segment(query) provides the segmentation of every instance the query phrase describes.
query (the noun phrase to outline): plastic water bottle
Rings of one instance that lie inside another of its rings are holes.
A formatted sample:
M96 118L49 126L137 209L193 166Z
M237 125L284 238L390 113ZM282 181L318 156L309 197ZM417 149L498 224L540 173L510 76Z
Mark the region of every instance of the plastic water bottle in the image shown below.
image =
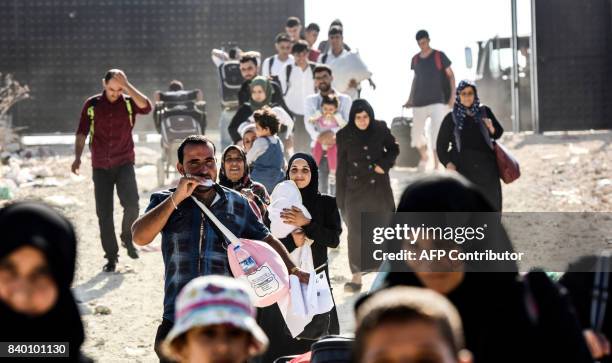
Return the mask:
M234 252L237 259L244 273L248 275L256 271L258 266L255 261L249 253L245 250L240 247L240 245L234 246Z

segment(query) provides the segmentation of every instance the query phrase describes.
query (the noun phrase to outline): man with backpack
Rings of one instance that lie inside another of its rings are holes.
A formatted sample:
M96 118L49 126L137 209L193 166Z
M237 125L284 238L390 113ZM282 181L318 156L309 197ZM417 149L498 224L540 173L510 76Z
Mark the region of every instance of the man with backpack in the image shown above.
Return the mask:
M341 25L334 25L330 27L328 34L329 50L321 54L319 58L319 63L328 65L332 68L339 59L348 55L350 51L344 44L343 29ZM351 79L348 85L338 85L339 88L353 99L359 98L361 90L360 82L354 79ZM368 81L373 90L376 86L370 77Z
M133 86L128 80L124 72L118 69L110 69L103 79L103 92L88 99L85 103L81 113L80 122L76 133L75 148L75 159L71 167L73 173L78 174L81 162L81 157L88 134L92 161L95 202L103 248L108 261L103 269L106 273L115 271L118 255L118 248L113 219L114 190L116 186L118 196L124 211L122 222L122 231L120 237L129 257L136 259L138 254L133 244L131 226L139 215L138 192L134 168L135 156L132 134L137 114L148 114L151 110L151 104L147 97Z
M292 53L295 63L286 65L284 70L279 74L279 78L285 101L291 112L294 116L294 146L295 152L310 152L310 137L306 130L304 123L304 109L306 97L310 95L315 91L313 74L316 64L308 61L309 46L307 42L303 40L298 40L292 47Z
M294 60L291 54L291 48L293 43L290 37L287 33L280 33L276 36L275 43L277 54L266 58L263 62L261 72L262 76L272 78L277 77L287 64L293 64Z
M244 81L244 79L241 74L239 61L243 53L241 49L237 47L232 47L228 53L219 49L213 49L211 54L212 60L218 72L219 80L219 87L221 99L221 104L222 110L219 122L221 148L223 149L233 143L227 129L231 120L237 111L239 105L238 98L238 93Z
M454 97L455 83L454 74L450 66L451 62L443 52L431 48L428 32L424 30L419 30L416 35L416 39L421 51L412 58L411 69L415 71L409 99L404 106L408 108L413 108L413 124L411 132L411 146L418 148L421 158L419 169L424 170L426 166L428 157L428 146L433 152L435 169L439 164L436 154L436 141L442 120L454 103ZM430 122L426 131L426 121L430 117Z

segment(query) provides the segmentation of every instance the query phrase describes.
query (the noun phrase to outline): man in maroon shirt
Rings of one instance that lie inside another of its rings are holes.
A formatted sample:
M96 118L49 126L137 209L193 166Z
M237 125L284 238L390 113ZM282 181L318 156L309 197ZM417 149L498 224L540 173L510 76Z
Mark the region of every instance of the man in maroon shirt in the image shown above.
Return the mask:
M305 30L304 39L308 42L310 50L308 56L308 60L313 62L317 62L321 52L314 47L320 32L320 27L315 23L310 23Z
M139 258L132 241L131 226L139 215L138 192L134 169L135 156L132 135L136 114L148 114L151 110L151 104L147 97L129 83L124 72L116 68L107 72L103 80L104 92L88 99L83 107L78 128L76 132L75 151L75 159L71 168L73 173L78 174L81 162L81 157L88 134L90 138L89 145L91 152L95 200L102 244L107 262L103 269L107 272L114 272L118 258L118 245L115 233L113 218L114 191L115 185L120 202L124 210L122 225L121 240L131 258Z

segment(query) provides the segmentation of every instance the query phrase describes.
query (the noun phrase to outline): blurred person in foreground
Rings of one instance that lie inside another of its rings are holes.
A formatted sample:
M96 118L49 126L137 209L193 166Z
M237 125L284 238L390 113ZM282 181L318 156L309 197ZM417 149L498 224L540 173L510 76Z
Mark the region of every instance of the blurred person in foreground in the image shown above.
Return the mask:
M426 287L446 296L456 307L463 322L466 346L473 354L475 362L563 362L582 363L593 362L581 332L574 310L564 290L559 288L544 272L536 271L521 275L516 260L504 261L452 261L447 257L432 261L394 261L383 278L383 287L402 286ZM495 220L499 215L478 188L457 173L444 175L432 175L416 180L405 189L398 204L397 211L419 216L436 213L443 218L450 215L460 216L460 226L480 225L485 217L489 226L483 239L476 244L467 242L460 244L451 239L447 245L464 252L491 250L497 252L514 250L504 226ZM419 249L434 245L440 246L448 241L420 239L413 244Z
M460 317L454 306L443 296L431 290L409 287L395 287L375 293L359 305L356 312L357 323L354 354L354 363L393 363L416 362L439 363L472 363L471 355L464 347L463 329Z
M245 363L248 359L265 352L268 345L268 338L255 321L256 312L250 290L243 281L223 276L208 276L195 278L183 288L176 301L176 323L164 342L164 349L167 355L182 363L194 362L203 363Z
M93 362L81 353L81 347L85 338L84 329L76 302L70 290L74 277L77 250L75 233L70 221L49 207L35 202L19 202L0 209L0 229L2 233L2 241L0 245L0 342L69 342L67 350L70 358L58 358L58 360L69 362Z

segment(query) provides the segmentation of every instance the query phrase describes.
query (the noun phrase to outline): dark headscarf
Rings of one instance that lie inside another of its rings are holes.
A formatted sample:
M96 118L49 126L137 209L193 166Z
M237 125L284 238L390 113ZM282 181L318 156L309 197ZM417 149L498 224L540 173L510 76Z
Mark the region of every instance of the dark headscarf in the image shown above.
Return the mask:
M462 80L457 87L455 101L452 112L452 116L455 126L453 131L457 149L460 153L462 147L461 136L461 131L464 127L466 116L471 115L478 124L479 129L485 141L492 150L493 146L490 135L483 121L483 118L487 117L484 107L481 107L475 83L467 80ZM465 107L460 101L460 92L467 87L471 87L474 91L474 101L471 107Z
M497 252L514 251L513 247L505 229L501 223L500 216L477 187L459 174L451 174L449 175L432 175L421 178L408 185L402 194L396 212L431 212L440 213L439 217L451 225L457 223L468 226L487 224L486 238L478 243L465 243L461 247L464 252L483 252L486 248ZM495 271L518 271L518 267L514 261L492 262L484 261L468 265L468 270Z
M259 86L263 88L266 96L265 101L261 102L254 101L250 93L249 96L249 101L248 103L253 111L258 110L263 107L271 104L274 91L273 87L269 79L265 77L261 76L256 76L251 82L249 86L250 92L252 91L255 86Z
M349 115L349 120L347 126L351 128L361 139L366 139L370 136L370 132L374 129L375 117L373 109L367 100L363 99L356 99L352 104ZM355 122L356 114L366 111L369 116L370 120L368 127L364 131L358 128Z
M219 184L230 189L239 191L245 188L249 188L251 184L250 173L250 169L247 163L246 154L243 148L237 145L229 145L224 151L222 155L220 170L219 175ZM231 181L227 176L225 170L225 158L227 154L230 150L237 150L240 154L241 159L243 160L244 166L244 175L239 181L235 182Z
M397 208L397 212L495 212L495 210L477 188L462 176L453 174L447 175L432 175L423 177L416 180L407 186L403 192Z
M302 201L305 207L311 212L315 206L317 202L317 198L319 194L318 187L318 167L315 161L311 155L304 153L296 153L289 159L286 175L286 180L291 180L290 175L290 170L293 162L297 159L302 159L306 161L309 166L311 173L311 179L309 184L305 187L300 190Z
M479 114L480 108L480 100L478 96L477 88L475 83L471 81L467 80L462 80L457 87L455 100L452 112L454 116L454 121L458 129L462 131L465 119L468 115L468 113L474 116L474 118L479 118L483 116ZM460 92L470 86L474 91L474 100L473 104L469 108L465 106L461 103L460 96Z
M74 276L76 256L76 239L73 227L68 220L52 209L44 205L32 202L20 202L8 206L0 211L0 231L2 231L2 241L0 245L0 261L20 248L26 246L34 247L42 252L49 267L51 275L58 287L58 297L56 303L48 312L38 316L28 316L14 311L0 300L0 341L24 342L28 341L51 342L61 342L65 341L70 343L70 355L73 361L79 357L80 347L84 340L84 331L77 306L70 289Z
M491 213L496 212L479 190L465 178L457 174L447 175L431 175L420 178L408 185L402 195L396 212L443 212L451 213L468 212L480 212ZM504 273L471 272L466 274L464 280L456 291L451 292L450 297L461 295L472 289L496 289L514 281L517 275L517 268L515 263L503 266ZM390 271L385 278L381 288L402 285L425 287L418 277L404 261L391 261ZM498 242L493 249L513 251L511 243L502 226ZM355 310L370 297L372 293L364 295L355 303Z

